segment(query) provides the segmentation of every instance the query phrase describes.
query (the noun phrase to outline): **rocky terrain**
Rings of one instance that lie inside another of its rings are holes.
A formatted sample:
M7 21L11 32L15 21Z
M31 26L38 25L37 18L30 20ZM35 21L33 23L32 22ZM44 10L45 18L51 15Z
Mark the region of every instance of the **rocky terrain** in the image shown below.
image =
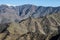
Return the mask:
M0 40L60 40L59 38L60 36L60 13L56 13L58 14L54 14L46 16L42 18L36 18L30 17L21 21L18 23L19 22L14 22L2 24L0 24ZM57 36L56 39L53 37Z
M0 40L60 40L60 7L46 7L38 6L40 7L33 5L29 5L15 6L17 7L10 6L10 7L5 5L1 5L0 8Z
M7 23L13 21L17 21L18 22L27 18L30 17L38 18L41 17L52 14L56 13L60 13L60 7L50 7L38 6L28 4L24 4L26 5L14 6L2 5L0 5L0 24L2 22L3 23Z

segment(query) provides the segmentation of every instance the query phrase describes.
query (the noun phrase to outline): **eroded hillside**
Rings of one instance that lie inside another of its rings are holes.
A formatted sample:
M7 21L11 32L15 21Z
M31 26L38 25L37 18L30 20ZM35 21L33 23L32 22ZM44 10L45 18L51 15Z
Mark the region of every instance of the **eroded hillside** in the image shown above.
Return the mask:
M56 13L56 14L47 15L42 18L36 18L30 17L21 21L18 23L19 22L14 22L2 24L0 24L0 40L56 40L60 40L59 38L60 36L60 13ZM54 37L57 36L56 38ZM55 38L56 39L54 39L54 38Z

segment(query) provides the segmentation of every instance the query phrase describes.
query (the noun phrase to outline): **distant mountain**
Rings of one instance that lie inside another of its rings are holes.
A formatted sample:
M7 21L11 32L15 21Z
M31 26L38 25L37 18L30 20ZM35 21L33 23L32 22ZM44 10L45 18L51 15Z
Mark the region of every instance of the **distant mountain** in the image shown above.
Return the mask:
M51 14L55 13L59 13L60 11L60 7L47 7L41 6L29 5L21 5L23 6L19 6L17 7L19 11L19 16L23 16L26 17L30 16L35 17L40 17Z
M60 11L60 7L50 7L38 6L27 4L26 5L16 6L12 6L4 5L0 5L0 23L2 19L3 21L4 18L8 20L15 21L20 21L29 17L40 18L40 17L44 17L44 16L56 13L59 13ZM2 16L3 16L3 17L2 18ZM5 20L5 22L6 22L6 21Z

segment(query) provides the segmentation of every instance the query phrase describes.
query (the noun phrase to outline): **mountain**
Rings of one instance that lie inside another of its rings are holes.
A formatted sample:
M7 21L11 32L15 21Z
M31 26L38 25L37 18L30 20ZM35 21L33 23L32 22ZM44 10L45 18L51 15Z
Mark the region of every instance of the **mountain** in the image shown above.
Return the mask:
M53 14L56 13L60 13L60 7L50 7L38 6L27 4L26 5L14 6L2 5L0 5L0 24L1 22L4 18L7 20L11 20L8 22L12 21L16 21L17 19L18 22L31 16L32 17L36 18L43 17L47 15ZM3 17L2 18L2 16L3 16ZM5 21L4 20L4 22L5 22ZM7 21L6 20L6 22L7 22Z
M60 40L60 7L49 7L39 6L31 5L27 4L29 5L14 6L0 5L0 40Z
M26 40L24 39L29 40L58 40L56 39L60 40L59 38L60 34L60 13L56 13L54 14L48 15L42 18L36 18L30 17L19 22L20 23L13 22L6 24L0 24L1 26L0 27L3 29L0 29L0 36L1 34L0 38L2 38L0 40Z
M23 6L19 6L17 7L19 11L19 16L23 16L26 17L24 16L28 17L28 15L34 17L40 17L51 14L55 13L59 13L60 11L60 7L47 7L41 6L29 5L21 5Z

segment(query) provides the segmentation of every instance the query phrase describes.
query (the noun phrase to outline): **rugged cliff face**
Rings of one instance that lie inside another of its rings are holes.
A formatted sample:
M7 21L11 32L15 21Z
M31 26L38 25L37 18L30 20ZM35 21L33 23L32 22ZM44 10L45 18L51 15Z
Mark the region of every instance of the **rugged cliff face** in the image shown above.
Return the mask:
M18 23L19 22L14 22L2 24L0 24L0 40L60 40L60 13L56 13L56 14L47 15L41 18L36 18L30 17L26 19L22 20Z

